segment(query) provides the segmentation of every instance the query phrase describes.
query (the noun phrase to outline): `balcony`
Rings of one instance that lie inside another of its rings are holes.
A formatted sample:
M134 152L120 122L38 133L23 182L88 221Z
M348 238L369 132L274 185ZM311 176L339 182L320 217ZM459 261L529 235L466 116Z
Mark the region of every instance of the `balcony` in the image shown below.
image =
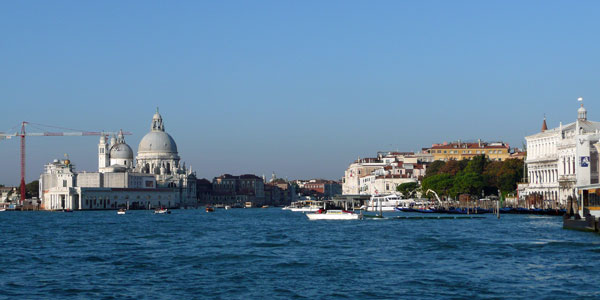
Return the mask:
M529 157L529 155L526 159L526 163L533 163L540 162L553 161L557 161L558 159L558 154L546 154L544 155L537 156L533 157Z
M568 175L560 175L558 181L561 183L566 182L564 183L572 182L576 182L576 175L572 174Z

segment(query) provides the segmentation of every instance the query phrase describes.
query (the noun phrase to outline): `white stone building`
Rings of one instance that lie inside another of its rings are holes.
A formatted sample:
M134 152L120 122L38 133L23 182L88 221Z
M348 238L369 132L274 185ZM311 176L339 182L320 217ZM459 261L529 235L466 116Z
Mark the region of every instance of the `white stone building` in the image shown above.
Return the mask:
M192 206L196 205L196 176L191 170L180 164L180 160L175 142L169 134L165 132L162 118L157 111L152 120L151 131L142 138L138 148L137 164L134 163L133 152L125 140L122 132L108 143L104 135L100 139L98 150L98 172L75 172L74 167L69 160L57 160L45 166L45 171L40 177L41 209L52 210L116 209L120 207L143 208Z
M419 178L425 175L426 165L423 163L431 161L432 155L428 154L418 156L412 153L384 152L379 152L377 158L369 158L359 159L351 164L347 169L342 180L342 193L345 195L350 195L367 194L371 195L380 194L388 194L396 191L396 187L403 183L414 182L418 182Z
M521 199L533 194L538 194L542 196L545 206L565 206L569 196L575 197L577 185L581 185L598 183L598 153L593 144L598 142L600 135L600 123L587 120L587 111L582 104L578 111L577 121L565 125L561 123L558 128L548 129L544 119L541 133L525 137L527 145L527 173L528 183L519 185L519 195Z

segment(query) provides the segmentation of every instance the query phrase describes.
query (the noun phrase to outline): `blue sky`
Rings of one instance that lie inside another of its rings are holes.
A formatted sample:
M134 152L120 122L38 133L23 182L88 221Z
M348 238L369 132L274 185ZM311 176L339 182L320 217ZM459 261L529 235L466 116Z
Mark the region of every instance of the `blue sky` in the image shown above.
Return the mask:
M277 174L289 178L340 178L347 165L355 158L373 155L377 150L417 150L437 142L472 139L501 140L520 147L524 136L538 132L545 112L550 127L575 120L578 105L576 98L583 95L591 120L598 120L599 103L600 3L596 1L173 1L4 1L0 3L0 100L2 104L1 132L9 130L24 120L39 123L86 130L127 130L134 133L126 139L134 150L149 127L155 108L159 105L168 132L176 139L181 156L202 177L212 178L223 173ZM44 163L68 153L80 171L97 169L97 137L36 137L28 139L27 181L38 178ZM0 183L17 184L19 140L0 141Z

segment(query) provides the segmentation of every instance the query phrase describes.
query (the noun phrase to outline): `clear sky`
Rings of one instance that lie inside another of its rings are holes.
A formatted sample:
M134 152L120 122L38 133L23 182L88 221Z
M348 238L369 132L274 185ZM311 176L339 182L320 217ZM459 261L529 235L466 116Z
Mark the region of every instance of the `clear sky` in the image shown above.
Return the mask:
M0 131L8 131L23 120L82 130L128 130L134 134L125 138L135 152L140 139L149 130L152 114L159 105L168 132L176 139L181 157L202 177L211 178L224 173L270 175L272 171L285 178L340 178L352 159L374 155L377 150L415 151L433 143L463 139L502 140L521 147L525 136L539 131L545 113L550 127L576 119L577 97L583 96L591 120L600 120L600 17L600 1L272 1L0 1ZM33 137L27 140L27 182L38 178L44 164L67 153L79 170L95 171L97 167L97 137ZM19 173L19 144L16 140L0 141L0 183L17 185Z

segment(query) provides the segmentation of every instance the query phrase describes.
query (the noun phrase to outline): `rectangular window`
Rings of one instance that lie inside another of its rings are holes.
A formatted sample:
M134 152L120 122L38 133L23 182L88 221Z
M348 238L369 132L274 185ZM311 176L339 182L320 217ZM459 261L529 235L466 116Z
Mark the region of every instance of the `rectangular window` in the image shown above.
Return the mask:
M67 187L67 181L65 180L63 180L63 187Z

